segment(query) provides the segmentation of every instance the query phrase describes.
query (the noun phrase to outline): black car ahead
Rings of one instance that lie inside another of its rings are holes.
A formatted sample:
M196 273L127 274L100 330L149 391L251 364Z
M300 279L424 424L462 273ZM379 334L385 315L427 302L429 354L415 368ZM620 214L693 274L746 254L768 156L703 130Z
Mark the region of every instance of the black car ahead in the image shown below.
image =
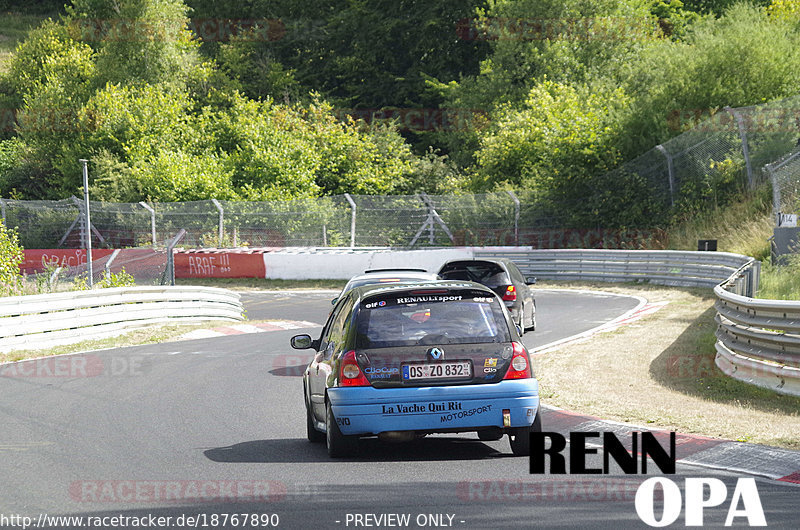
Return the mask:
M356 451L359 437L374 436L390 441L408 441L418 436L433 433L477 432L480 440L497 440L507 433L514 455L529 455L529 432L540 429L538 384L532 372L529 355L498 297L484 286L472 282L432 281L415 284L369 285L355 288L340 298L317 341L305 334L292 337L292 346L298 349L313 348L317 353L303 374L308 439L314 442L326 441L329 454L333 457L350 455Z
M473 281L487 286L500 296L510 312L515 323L524 331L535 329L536 321L536 312L535 301L532 290L529 286L535 283L535 278L526 278L512 261L507 259L477 259L473 260L458 260L445 263L439 271L441 279Z

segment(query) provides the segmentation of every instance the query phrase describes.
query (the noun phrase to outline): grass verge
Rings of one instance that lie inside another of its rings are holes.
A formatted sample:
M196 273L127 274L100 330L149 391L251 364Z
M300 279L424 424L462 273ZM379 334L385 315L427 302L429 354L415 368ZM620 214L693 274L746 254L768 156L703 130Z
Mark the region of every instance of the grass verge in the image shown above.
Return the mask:
M759 285L758 298L765 299L788 300L800 300L800 257L796 256L789 256L786 264L778 266L772 265L767 261L762 262L761 276Z
M585 284L584 288L642 296L650 302L668 301L667 305L652 315L611 332L598 334L587 341L565 345L554 351L535 357L533 364L541 385L543 402L570 410L615 420L655 426L677 431L796 449L800 449L800 398L782 395L737 381L724 375L715 365L713 296L710 290L665 288L656 286ZM565 287L549 281L541 287Z
M137 345L159 343L173 341L184 334L197 329L211 328L219 326L231 325L231 321L208 321L199 323L175 324L168 324L137 329L105 339L89 340L71 344L51 347L46 349L32 350L16 350L5 353L0 353L0 362L7 362L95 350L118 348Z
M769 257L769 242L774 224L771 214L771 199L768 188L762 187L754 193L724 207L705 212L669 229L668 248L674 250L697 250L698 239L717 239L719 251L730 252L751 256L761 260Z

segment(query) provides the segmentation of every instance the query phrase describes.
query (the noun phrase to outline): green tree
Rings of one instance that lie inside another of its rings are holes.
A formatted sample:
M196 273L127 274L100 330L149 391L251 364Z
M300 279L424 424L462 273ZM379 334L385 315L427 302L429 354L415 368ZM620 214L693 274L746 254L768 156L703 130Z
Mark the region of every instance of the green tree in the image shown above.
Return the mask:
M559 210L566 212L573 223L581 226L609 223L620 223L620 219L609 220L608 215L618 208L608 202L607 191L620 192L620 182L611 183L612 189L601 177L620 162L620 155L615 146L620 130L616 115L629 104L629 99L621 89L590 90L552 81L545 81L531 89L522 109L507 105L496 112L489 131L481 138L481 147L477 154L477 172L473 186L478 189L488 190L510 186L527 190L554 211Z
M97 52L97 84L101 87L108 83L185 83L200 62L197 53L198 42L192 40L192 35L188 28L187 8L182 0L72 0L72 5L67 8L69 26L81 40L91 45Z

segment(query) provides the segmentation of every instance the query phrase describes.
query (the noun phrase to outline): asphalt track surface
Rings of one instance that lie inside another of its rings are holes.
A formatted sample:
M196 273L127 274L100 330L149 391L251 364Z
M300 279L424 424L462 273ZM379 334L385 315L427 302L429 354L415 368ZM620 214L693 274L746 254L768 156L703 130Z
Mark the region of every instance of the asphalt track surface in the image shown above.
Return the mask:
M512 456L507 439L482 443L473 435L427 437L410 444L391 445L365 439L358 458L330 460L323 445L306 441L300 374L310 355L287 346L297 330L229 336L100 351L36 362L0 377L0 525L15 527L13 516L70 515L109 517L171 517L169 528L266 528L264 524L234 523L229 514L277 514L280 528L367 528L412 527L501 528L643 528L634 506L635 491L645 476L627 475L529 475L528 458ZM590 329L635 307L639 301L624 297L544 291L537 294L538 330L524 336L527 347L535 347ZM252 293L243 297L251 319L292 319L323 323L329 309L330 293ZM769 527L797 528L800 487L760 478L755 479ZM678 464L677 474L670 477L683 489L684 477L715 477L727 485L729 499L719 507L705 510L706 526L722 527L737 478L744 475ZM379 526L374 518L391 514L409 515L408 526ZM175 524L180 517L198 517L197 524ZM600 456L589 456L589 467L602 467ZM79 527L65 522L44 527ZM369 516L356 526L356 515ZM675 524L683 527L683 514Z

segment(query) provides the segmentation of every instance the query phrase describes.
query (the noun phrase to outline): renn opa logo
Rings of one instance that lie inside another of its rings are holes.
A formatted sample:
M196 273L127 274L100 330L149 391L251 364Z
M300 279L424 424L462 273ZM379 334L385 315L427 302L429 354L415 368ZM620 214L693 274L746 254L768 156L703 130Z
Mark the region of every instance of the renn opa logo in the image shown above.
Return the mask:
M648 457L663 474L674 475L676 470L675 432L669 433L668 447L664 448L652 432L632 432L629 442L631 450L626 449L625 443L612 432L572 432L569 436L569 449L563 454L567 447L567 437L557 432L531 432L530 474L543 474L548 472L546 465L548 461L550 474L611 474L609 463L613 460L624 474L647 474ZM675 523L681 514L684 503L680 488L673 480L662 476L655 476L646 480L638 487L635 497L635 509L640 520L652 527L663 527ZM702 526L704 521L704 509L722 505L728 498L728 488L720 479L687 477L684 482L685 502L685 526ZM766 520L754 478L738 478L723 526L731 526L739 518L744 518L749 526L766 526ZM588 467L586 455L597 455L602 450L602 467ZM657 497L664 499L660 517L656 515L655 502ZM656 494L656 488L660 488L660 495ZM566 464L569 457L569 470Z

